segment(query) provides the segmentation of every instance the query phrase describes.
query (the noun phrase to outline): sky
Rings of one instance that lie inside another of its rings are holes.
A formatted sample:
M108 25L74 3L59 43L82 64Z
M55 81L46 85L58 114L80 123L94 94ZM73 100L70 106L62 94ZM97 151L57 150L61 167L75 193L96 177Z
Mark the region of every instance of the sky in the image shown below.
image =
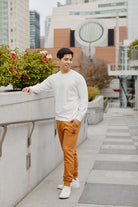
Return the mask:
M46 17L47 16L51 16L52 14L52 9L56 7L57 7L57 2L60 2L61 4L65 4L65 0L36 0L38 1L34 0L29 0L29 9L32 10L36 10L40 15L40 35L43 36L44 36L44 24Z

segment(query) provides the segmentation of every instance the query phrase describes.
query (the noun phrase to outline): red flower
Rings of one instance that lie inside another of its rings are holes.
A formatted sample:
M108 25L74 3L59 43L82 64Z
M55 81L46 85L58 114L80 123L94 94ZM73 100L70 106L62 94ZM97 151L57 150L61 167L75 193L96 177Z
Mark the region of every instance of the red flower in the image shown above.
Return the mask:
M16 76L17 78L19 75L19 73L17 73Z
M10 66L10 70L13 71L14 71L14 68Z
M16 60L20 59L18 58L20 57L15 57L17 56L13 53L12 52L13 64L14 64Z
M12 53L12 57L16 56L15 55L15 53Z
M19 71L18 67L16 71L18 72Z
M29 77L27 76L23 76L23 79L27 79Z
M18 57L13 57L14 60L18 60L20 58Z
M47 53L43 58L43 59L47 59Z

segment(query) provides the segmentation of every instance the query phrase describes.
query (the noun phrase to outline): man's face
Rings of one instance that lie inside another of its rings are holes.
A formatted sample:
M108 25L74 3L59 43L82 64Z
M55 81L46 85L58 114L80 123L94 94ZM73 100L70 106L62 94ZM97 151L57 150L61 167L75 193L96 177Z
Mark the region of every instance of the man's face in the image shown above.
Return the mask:
M62 59L59 60L60 68L60 69L62 73L66 73L70 71L72 64L72 59L73 59L71 54L65 54Z

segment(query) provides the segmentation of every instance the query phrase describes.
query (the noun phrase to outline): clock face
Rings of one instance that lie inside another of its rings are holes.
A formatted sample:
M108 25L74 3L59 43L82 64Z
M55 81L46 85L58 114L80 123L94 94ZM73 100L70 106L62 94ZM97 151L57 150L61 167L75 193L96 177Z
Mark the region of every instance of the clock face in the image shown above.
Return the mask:
M103 27L99 23L93 22L89 22L85 24L80 28L79 33L80 38L85 42L89 42L89 43L98 41L103 35L104 31Z

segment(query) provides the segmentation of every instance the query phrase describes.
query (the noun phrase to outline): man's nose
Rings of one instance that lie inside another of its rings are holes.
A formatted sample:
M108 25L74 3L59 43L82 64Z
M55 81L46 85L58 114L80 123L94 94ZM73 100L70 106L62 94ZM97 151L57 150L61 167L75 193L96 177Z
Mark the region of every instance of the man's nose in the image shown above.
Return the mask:
M67 60L67 63L71 63L71 60Z

